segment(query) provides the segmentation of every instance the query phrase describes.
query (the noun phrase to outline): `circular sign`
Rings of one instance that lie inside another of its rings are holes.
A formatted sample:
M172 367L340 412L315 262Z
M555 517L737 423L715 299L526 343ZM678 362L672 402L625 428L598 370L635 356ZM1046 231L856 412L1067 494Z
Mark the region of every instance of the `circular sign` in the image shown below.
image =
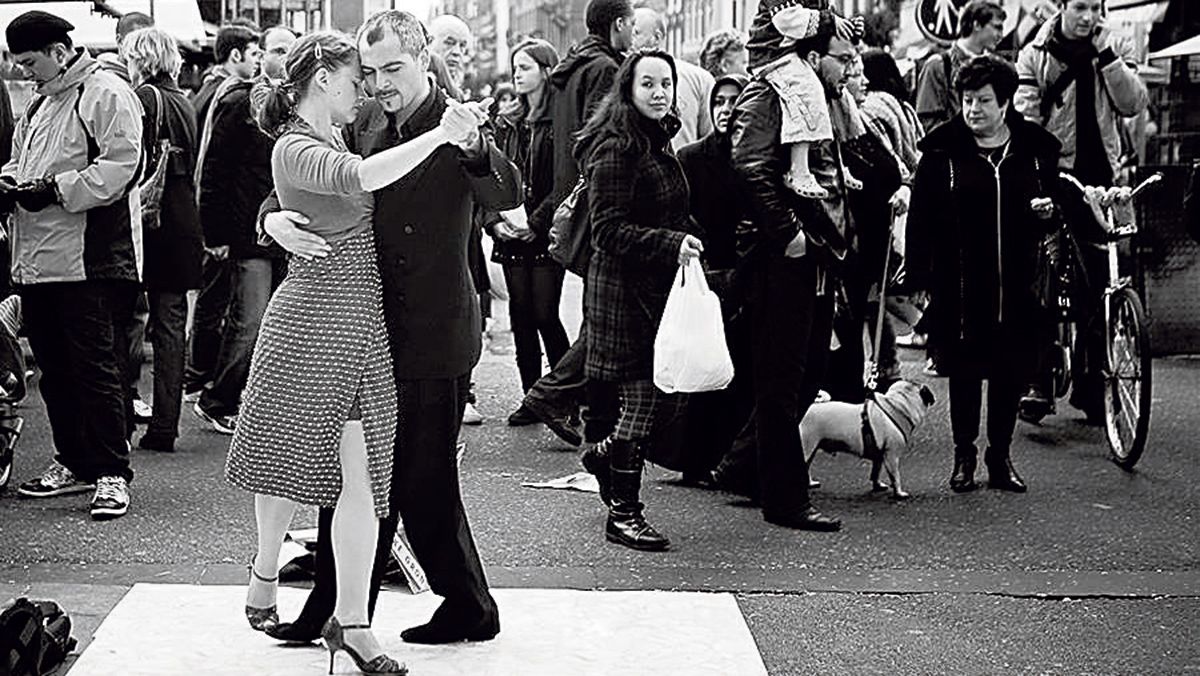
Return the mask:
M949 46L958 36L960 14L970 0L919 0L915 9L916 21L922 33L929 39L943 46Z

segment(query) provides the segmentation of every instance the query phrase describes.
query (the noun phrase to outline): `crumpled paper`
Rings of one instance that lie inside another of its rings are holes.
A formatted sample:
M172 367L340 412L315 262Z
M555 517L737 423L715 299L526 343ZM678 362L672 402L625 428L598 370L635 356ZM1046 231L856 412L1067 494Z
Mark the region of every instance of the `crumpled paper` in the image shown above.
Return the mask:
M587 472L578 472L573 474L541 482L521 482L523 487L565 490L571 490L590 493L599 493L599 487L595 476Z

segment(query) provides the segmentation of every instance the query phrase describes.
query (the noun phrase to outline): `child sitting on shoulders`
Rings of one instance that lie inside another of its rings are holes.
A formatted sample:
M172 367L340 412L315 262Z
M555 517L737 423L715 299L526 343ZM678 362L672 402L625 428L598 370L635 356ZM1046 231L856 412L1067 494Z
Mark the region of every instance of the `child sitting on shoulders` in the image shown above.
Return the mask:
M835 35L843 40L855 41L861 37L865 26L862 17L847 19L837 15L830 6L829 0L762 0L751 28L749 45L751 73L766 80L779 95L783 111L781 131L781 142L790 146L791 165L784 182L800 196L822 200L830 195L818 184L809 167L809 143L833 140L834 134L829 109L823 86L814 69L798 52L796 42L825 35ZM851 189L861 189L861 182L844 173L847 187Z

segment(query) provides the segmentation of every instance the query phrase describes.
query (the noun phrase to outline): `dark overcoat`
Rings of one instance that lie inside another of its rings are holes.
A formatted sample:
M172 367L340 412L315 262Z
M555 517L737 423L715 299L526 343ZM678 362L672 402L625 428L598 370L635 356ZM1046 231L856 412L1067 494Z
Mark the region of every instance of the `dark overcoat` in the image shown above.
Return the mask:
M1010 114L1011 142L997 169L980 152L973 135L960 116L936 128L920 144L923 155L917 171L909 217L905 259L910 287L929 292L929 344L939 352L939 368L947 374L986 378L994 374L1017 374L1025 378L1035 367L1038 344L1048 317L1037 289L1039 250L1056 221L1039 219L1032 210L1031 200L1041 197L1056 198L1059 142L1041 127Z
M168 162L161 203L161 224L158 229L144 230L144 259L143 278L148 289L179 292L200 288L202 280L203 236L196 204L193 179L198 143L195 111L187 97L173 80L165 78L152 81L135 89L144 109L143 128L149 141L158 120L158 101L150 87L159 89L164 108L161 128L157 135L159 139L169 139L174 149Z
M622 147L624 139L611 136L598 140L592 148L585 165L594 252L587 273L585 312L588 350L586 376L604 381L621 382L651 379L654 340L677 268L678 254L685 235L696 231L689 215L688 188L681 166L669 148L669 134L659 125L639 116L639 121L650 140L650 149L642 154Z
M396 377L401 380L456 378L469 372L478 360L481 347L481 321L479 301L468 267L468 245L472 227L472 212L477 202L486 209L505 210L516 207L521 201L521 179L518 169L498 150L488 135L484 137L482 151L470 156L453 145L443 145L408 175L375 193L374 226L383 293L384 313L392 348ZM386 112L374 101L367 102L346 134L349 149L365 157L400 144L437 127L446 108L446 93L435 87L398 131Z

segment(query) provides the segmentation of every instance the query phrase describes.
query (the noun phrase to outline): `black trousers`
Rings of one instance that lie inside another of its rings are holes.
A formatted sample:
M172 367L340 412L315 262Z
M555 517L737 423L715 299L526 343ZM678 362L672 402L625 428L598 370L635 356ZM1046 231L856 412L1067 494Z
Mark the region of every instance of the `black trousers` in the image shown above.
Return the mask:
M232 291L230 260L218 260L206 253L203 262L202 286L196 299L189 345L189 352L185 375L185 389L192 391L202 390L213 378L222 339L222 330Z
M802 451L799 424L816 396L829 353L833 310L832 278L825 279L824 289L820 289L821 276L828 277L810 255L797 259L773 256L761 261L754 273L754 289L751 308L754 351L753 373L755 396L755 417L760 498L764 514L786 516L807 509L810 505L808 491L809 475Z
M146 432L155 436L174 439L178 436L178 425L181 411L185 363L187 307L186 291L149 290L149 338L154 347L153 362L153 413Z
M559 307L565 271L558 264L538 264L522 262L505 264L503 268L509 295L509 309L518 369L523 391L528 392L542 375L541 368L542 344L552 369L569 349L570 342L559 316Z
M987 406L988 410L986 432L989 449L1006 457L1012 441L1020 400L1025 389L1024 379L1019 377L1002 377L994 376L987 379ZM982 398L982 379L968 376L950 375L949 380L949 389L952 432L956 456L973 457L977 454L976 440L979 434Z
M131 480L126 431L126 370L129 354L125 329L132 314L139 288L131 281L89 281L27 285L20 287L24 325L34 356L41 371L40 390L45 403L55 445L56 459L80 479L91 482L102 476L117 476Z
M561 416L571 415L583 404L584 439L589 443L597 443L607 438L615 428L620 406L617 386L613 383L588 379L585 374L587 355L586 324L580 328L579 336L551 371L536 382L526 395L528 399L535 399L545 407Z
M456 445L469 383L469 373L455 378L399 381L399 428L394 462L390 517L381 520L369 604L372 615L399 519L403 520L404 528L415 557L424 570L433 593L444 597L449 619L472 623L499 612L490 593L461 500L456 457ZM315 585L301 614L305 621L322 622L332 614L336 599L335 571L330 536L333 510L326 508L319 511Z

